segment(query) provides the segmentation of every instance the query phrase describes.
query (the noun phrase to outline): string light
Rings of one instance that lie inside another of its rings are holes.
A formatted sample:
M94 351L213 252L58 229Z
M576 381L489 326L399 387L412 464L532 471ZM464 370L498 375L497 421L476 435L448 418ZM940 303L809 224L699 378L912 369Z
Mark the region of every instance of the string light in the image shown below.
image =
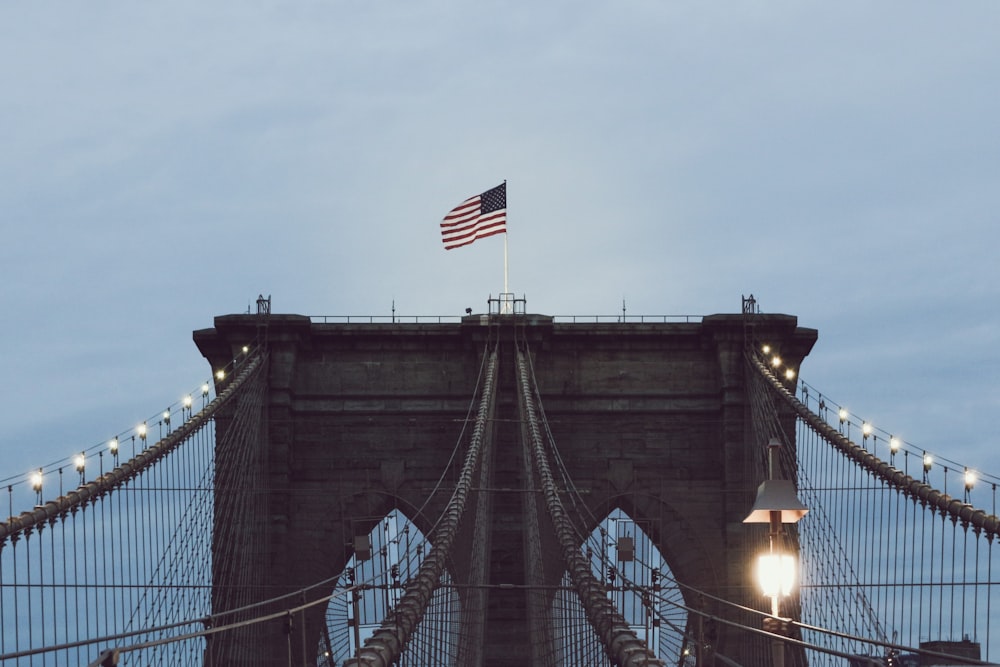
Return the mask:
M141 440L145 442L147 435L147 426L145 422L144 422L137 427L137 432Z
M80 476L80 485L83 485L85 481L85 477L86 459L85 454L86 453L82 452L74 458L74 466L76 470Z
M967 492L972 490L977 480L977 476L975 471L966 468L964 474L964 478L965 488Z
M222 381L225 377L225 372L223 369L219 369L218 371L217 369L215 376L218 381Z

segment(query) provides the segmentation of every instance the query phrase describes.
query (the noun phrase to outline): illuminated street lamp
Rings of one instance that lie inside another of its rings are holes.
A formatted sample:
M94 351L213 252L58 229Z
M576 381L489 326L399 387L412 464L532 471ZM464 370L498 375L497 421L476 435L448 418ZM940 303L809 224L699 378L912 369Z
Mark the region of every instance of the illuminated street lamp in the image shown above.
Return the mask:
M764 594L771 599L771 618L765 619L765 629L773 632L785 625L780 617L780 599L791 594L795 587L798 567L796 554L783 549L779 539L785 534L783 524L797 523L809 510L798 500L793 481L780 479L777 455L781 445L777 438L771 438L768 444L769 478L759 486L756 501L749 515L744 519L744 523L769 523L769 551L759 556L756 569L759 583ZM784 643L779 639L775 639L772 645L774 667L784 667Z

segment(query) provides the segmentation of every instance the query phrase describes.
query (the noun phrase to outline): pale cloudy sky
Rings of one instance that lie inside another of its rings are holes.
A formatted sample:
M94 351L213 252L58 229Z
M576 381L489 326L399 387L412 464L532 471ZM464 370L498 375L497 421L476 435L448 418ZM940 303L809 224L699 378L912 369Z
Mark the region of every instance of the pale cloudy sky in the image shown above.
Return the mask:
M986 0L961 2L545 2L200 2L0 3L0 243L2 399L0 403L0 477L17 474L99 443L162 410L207 379L210 371L191 340L191 331L211 326L213 315L245 311L259 293L272 295L274 312L331 315L409 315L459 315L502 289L502 242L498 237L446 253L436 224L458 201L508 180L511 291L526 296L529 311L557 315L616 314L625 300L630 315L738 313L742 294L754 293L763 311L794 314L821 336L801 376L836 401L916 445L999 475L994 425L1000 412L1000 275L996 249L1000 203L1000 4Z

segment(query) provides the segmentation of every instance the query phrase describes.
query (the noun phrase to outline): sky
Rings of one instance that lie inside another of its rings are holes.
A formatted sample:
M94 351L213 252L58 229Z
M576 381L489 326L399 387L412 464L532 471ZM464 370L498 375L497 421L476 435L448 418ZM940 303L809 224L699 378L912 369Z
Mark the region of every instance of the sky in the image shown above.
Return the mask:
M685 315L740 312L742 295L754 294L762 312L791 314L820 335L800 377L835 402L914 445L997 475L994 425L1000 413L1000 273L996 251L1000 205L1000 4L995 2L849 1L539 3L427 1L83 3L0 3L0 280L0 378L0 479L19 474L90 448L158 413L207 380L211 371L190 338L218 315L246 312L259 294L271 295L273 312L325 315L461 315L467 306L480 313L503 286L503 241L499 236L450 252L442 248L438 225L445 212L469 197L507 180L510 291L526 298L528 311L551 315L617 315Z

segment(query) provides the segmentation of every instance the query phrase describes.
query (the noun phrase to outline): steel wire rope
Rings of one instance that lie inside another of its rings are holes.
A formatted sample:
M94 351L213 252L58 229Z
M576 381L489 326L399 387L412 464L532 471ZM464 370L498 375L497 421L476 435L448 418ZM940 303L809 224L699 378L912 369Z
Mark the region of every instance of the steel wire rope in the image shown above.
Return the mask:
M795 398L758 360L754 359L753 363L777 394L792 407L795 412L813 428L821 434L827 442L844 453L861 467L871 470L873 474L881 477L894 488L933 506L935 510L943 511L980 528L985 532L994 536L1000 535L1000 519L994 514L987 515L985 510L964 504L960 500L950 497L925 483L919 482L883 461L836 432Z
M997 528L1000 523L995 515L961 502L936 490L924 482L920 482L855 445L842 435L832 434L832 429L807 410L793 398L790 402L795 410L813 428L826 435L826 440L861 466L869 469L898 491L912 498L915 503L919 501L924 508L938 512L946 513L981 530L989 541L997 532ZM779 394L785 393L779 383L763 369L758 368ZM924 603L909 606L912 614L915 606L920 617L917 627L923 628L922 615ZM923 600L922 585L919 597ZM904 462L908 452L904 451ZM914 520L914 526L919 525ZM913 539L917 538L914 532Z
M252 530L256 523L254 518L255 498L260 493L252 476L259 443L259 432L264 385L262 372L257 382L251 384L234 402L230 420L217 447L213 469L213 561L217 579L228 583L217 606L225 609L244 605L256 599L254 582L257 574L252 566ZM226 650L235 651L232 659L242 660L253 645L251 638L242 636L225 645ZM218 502L220 498L225 502L220 506Z
M52 612L51 617L53 628L53 642L58 642L59 624L57 621L58 615L58 600L57 595L59 587L57 577L57 573L56 564L59 560L56 555L56 520L52 519L49 524L50 556L49 562L52 586L51 587L51 592ZM0 581L2 581L2 575L0 575Z
M142 635L163 634L168 631L191 625L204 625L206 618L195 618L162 626L139 629L111 635L77 640L59 645L22 650L0 655L0 661L15 659L97 644L110 644L118 640L133 638ZM247 620L239 621L220 626L212 626L199 631L173 636L169 636L163 639L145 642L128 649L130 651L227 631L237 628L255 624L283 616L291 612L297 612L328 601L336 595L330 595L273 613L264 614Z
M797 440L800 451L800 459L811 463L811 469L800 468L798 492L808 498L816 487L815 477L823 477L823 471L818 461L819 455L814 453L817 449L815 434L798 422L797 427ZM825 564L829 557L827 548L820 548L819 542L814 536L819 533L833 534L834 528L831 526L824 531L803 528L799 532L804 554L809 554L809 559L803 558L803 570L802 579L808 581L812 569L829 572L834 568ZM817 624L824 625L832 622L831 614L843 609L846 605L833 603L825 589L800 588L802 599L803 615L812 616ZM822 598L819 603L811 603L814 596ZM821 522L828 519L824 513L818 517ZM809 501L811 506L815 506L817 501L814 499ZM820 566L814 565L819 560Z
M545 417L544 407L537 384L533 357L525 340L521 341L530 374L529 386L541 417L539 424L543 430L549 444L549 450L571 502L577 517L584 526L590 523L600 526L601 522L586 505L562 458L559 448L555 446L555 439L551 431L548 421ZM603 554L606 545L595 537L595 530L588 533L581 531L577 522L570 523L580 544L599 548L599 552ZM606 567L603 563L600 568L602 574Z
M555 461L564 485L571 500L578 517L582 518L582 523L586 524L589 521L598 525L601 523L593 513L587 507L570 475L559 450L555 445L555 439L551 432L548 422L545 418L540 394L537 387L537 383L534 379L535 375L532 355L527 350L527 344L525 340L522 344L525 349L527 362L530 372L530 385L533 397L537 401L541 417L540 424L544 431L549 443L549 450ZM575 535L580 543L599 547L602 551L606 546L602 543L594 543L596 530L584 536L576 522L571 522ZM623 581L629 580L622 573ZM629 582L638 587L634 582Z
M135 592L139 597L130 603L131 617L126 627L138 625L148 626L152 623L139 621L150 618L150 607L155 608L155 601L149 598L149 585L152 581L153 569L144 566L150 559L145 548L149 541L143 538L143 533L151 532L140 528L138 522L141 516L149 516L150 497L144 493L146 486L137 480L142 473L154 468L159 469L158 462L167 454L180 450L181 445L194 438L211 424L211 417L236 394L236 390L245 382L253 378L262 364L257 360L245 373L237 375L227 389L228 394L219 397L167 438L175 437L172 448L162 456L151 458L136 477L129 478L123 488L131 495L133 501L130 506L132 519L132 534L137 535L141 538L133 541L130 536L128 540L130 544L143 548L130 553L130 560L134 563L132 583L129 587L130 600ZM138 457L148 454L154 447L150 447L143 451ZM133 457L128 464L137 460L134 450L134 437L133 439ZM196 559L188 559L193 568ZM162 557L156 569L162 566ZM130 522L126 522L127 529Z
M169 576L165 576L163 572L164 564L168 562L168 550L154 545L154 541L150 540L144 543L149 550L142 559L144 563L149 563L149 568L144 570L141 581L144 587L138 603L143 610L136 609L141 615L140 625L145 627L163 625L160 621L164 602L164 597L169 589L156 584L157 577L169 582ZM146 518L145 530L142 532L159 534L162 530L164 521L152 521L150 517L157 516L152 512L151 505L162 505L154 500L154 494L163 487L162 483L147 478L150 484L142 487L143 494L141 505ZM148 468L149 475L153 476L161 474L162 467L157 463ZM153 555L157 555L155 566L152 561ZM161 540L157 535L155 544L159 544ZM193 563L195 559L188 559Z
M987 558L987 582L992 583L992 564L993 560L992 556L993 550L993 539L988 537L987 540L987 549L988 553ZM990 646L991 625L987 623L986 652L986 656L990 655L989 645ZM992 585L988 585L986 589L987 595L987 607L989 610L992 594Z
M555 462L564 484L578 517L585 524L589 521L600 526L601 522L588 508L570 475L552 434L542 406L541 398L535 378L533 359L527 346L527 341L522 341L523 353L519 349L519 357L524 359L529 373L526 382L532 398L538 403L538 418L537 422L544 432L548 443L548 450ZM581 531L577 522L568 522L581 545L586 544L599 547L603 553L606 545L602 543L593 543L595 530L585 536ZM636 588L643 588L638 584L633 582L615 567L615 572L619 574L623 580ZM654 569L651 564L646 564L647 568ZM606 566L601 567L602 572Z
M133 452L133 456L129 461L118 466L115 470L62 495L58 499L40 504L33 510L26 511L17 516L12 516L5 522L0 522L0 543L14 535L84 503L100 493L124 484L125 480L135 478L162 457L171 453L194 429L199 427L232 398L247 377L261 365L260 355L255 355L214 400L191 420L158 442L137 455Z
M860 538L862 525L855 515L856 504L842 499L837 501L842 509L846 504L847 512L836 512L845 517L839 528L829 522L824 504L807 493L806 497L811 508L810 524L818 522L831 526L828 532L821 527L817 532L823 536L823 545L817 552L822 555L825 566L814 570L837 573L833 581L842 583L847 589L840 597L840 603L833 606L839 622L852 625L859 634L864 623L874 621L876 633L884 638L884 631L875 619L874 609L866 593L860 572L852 564L860 562L860 548L863 542ZM831 490L860 488L847 477L855 472L844 456L837 456L837 477L830 479ZM866 612L861 615L850 612L859 607ZM852 599L846 594L852 589L856 591ZM845 549L843 536L847 536L847 546Z
M183 572L188 572L197 568L201 558L194 557L194 554L205 553L197 548L192 548L185 553L175 548L173 560L184 564L184 569L179 572L174 568L169 569L165 581L173 581L175 577L180 578L181 586L172 586L173 597L185 595L184 591L189 585L191 580L183 576ZM200 494L195 491L191 500L185 510L177 519L177 525L183 525L188 524L188 516L204 516L208 513L203 512L204 500L198 500ZM204 527L200 526L194 530L195 535L199 535L205 532ZM192 436L196 438L203 432L199 430ZM172 539L169 545L177 546ZM173 461L177 461L177 457L172 457ZM174 537L179 534L175 532ZM203 481L205 477L203 473Z
M539 424L543 430L549 444L548 449L552 456L577 517L579 521L570 523L576 537L581 546L588 545L592 548L596 546L603 552L605 546L602 542L598 542L593 531L586 534L578 528L580 523L584 525L591 523L599 526L602 522L589 509L583 499L582 495L569 473L559 449L555 444L555 439L551 431L545 415L540 393L538 390L532 356L525 340L522 344L530 375L529 387L538 406L538 411L540 418ZM602 573L606 567L602 565L601 569Z
M64 532L68 516L74 532L73 544L81 544L81 552L90 563L84 562L82 568L77 560L73 568L74 576L84 575L82 581L92 581L88 584L71 586L66 576L60 585L64 593L63 613L69 620L71 607L65 597L70 587L74 589L74 596L77 600L82 588L85 599L89 600L93 589L95 603L108 595L108 579L106 574L110 558L106 549L111 544L105 539L98 539L91 545L81 543L76 530L78 515L86 522L86 505L91 504L91 520L90 533L94 536L108 533L105 519L107 494L113 488L108 485L108 480L113 477L120 488L128 489L130 480L134 479L134 475L141 474L141 464L149 464L149 459L132 468L132 476L127 475L102 474L96 482L81 486L76 492L70 492L70 502L51 502L32 512L27 512L1 526L5 540L21 532L26 532L36 525L43 529L47 520L53 529L56 522L60 523ZM72 608L77 630L78 638L81 609L78 601ZM101 615L99 608L93 619L93 626L100 633ZM107 621L108 610L107 605L103 605L105 610L103 615L105 628L110 625ZM61 539L64 554L69 540ZM69 559L62 558L64 571L69 563ZM130 522L118 522L120 535L123 523L127 526ZM131 592L134 588L127 586L118 586L123 590L127 588ZM103 451L97 455L103 463ZM87 627L91 628L91 620L88 616ZM69 628L71 624L63 623L64 627ZM66 500L61 495L59 501ZM41 599L44 603L44 590ZM101 514L99 523L97 514ZM103 606L95 604L94 608ZM119 494L119 507L121 502Z
M572 525L559 498L548 462L539 427L540 420L532 400L533 395L523 351L517 350L519 394L523 399L525 413L521 418L527 424L534 467L540 478L548 509L559 540L564 561L573 579L575 587L587 612L588 619L601 638L610 656L624 667L638 664L655 665L664 665L629 628L624 619L607 598L604 586L593 577L590 563L585 561L579 551L578 532Z
M522 343L530 374L530 389L538 407L538 411L541 416L540 424L550 445L549 449L569 498L578 517L583 519L584 526L590 523L597 525L601 522L589 509L584 501L583 497L569 473L548 423L545 417L543 402L535 380L535 370L532 356L525 339ZM573 523L573 527L581 544L587 543L591 535L581 532L577 524Z
M462 428L457 438L448 461L441 475L421 506L417 510L417 515L422 515L427 506L440 489L442 484L459 452L465 437L465 433L477 404L476 395L483 382L483 377L487 367L487 363L490 359L489 341L484 350L476 383L476 387L467 409L466 416L462 423ZM433 533L441 519L439 516L436 521L426 533ZM491 354L496 354L495 348Z
M887 444L895 440L897 452L907 452L917 455L924 453L931 454L935 462L939 464L950 464L953 470L962 470L968 466L941 455L938 451L921 448L876 426L871 425L873 435L881 434ZM984 471L977 471L977 478L981 481L988 480L995 483L1000 483L1000 476L990 474ZM801 379L797 380L800 385L807 387L814 391L819 391ZM843 410L843 407L832 400L834 406ZM848 414L845 421L849 423L851 417L856 415ZM991 513L996 514L995 510Z
M437 586L465 508L465 504L474 476L482 458L488 456L491 438L483 436L495 402L497 354L495 348L490 355L490 361L483 380L483 389L474 429L457 484L433 536L429 541L431 548L423 560L416 576L407 584L405 592L390 615L357 652L345 665L377 664L388 665L397 658L420 622L430 600L433 589Z
M824 536L825 548L816 550L825 566L810 571L836 572L841 580L860 584L861 579L850 563L859 562L860 535L861 523L855 516L853 503L847 504L848 512L838 512L836 516L843 516L844 526L840 528L830 522L824 510L825 503L820 502L811 490L811 484L803 469L799 467L799 489L811 510L808 525L799 532L809 534L809 526L819 522L823 525L816 531ZM783 431L774 408L765 409L765 405L770 405L772 395L766 384L761 382L763 373L750 372L749 379L751 409L754 414L752 421L758 433L758 440L765 441L777 433L784 442L789 442ZM867 596L862 595L859 599L866 612L862 617L873 623L880 636L885 636ZM845 613L849 607L845 604L829 605L840 617L860 628L858 615ZM782 459L786 469L792 468L790 448L782 448ZM837 457L842 481L848 470L844 457ZM753 368L755 360L758 369L764 366L749 353L746 358ZM835 482L830 488L851 488L855 485ZM760 423L772 423L772 429L760 432ZM845 547L839 536L844 534L852 536ZM846 556L838 558L832 554L838 549ZM835 549L830 549L832 539Z
M923 654L934 657L954 657L932 651L921 650L901 643L884 641L861 636L852 635L839 631L796 621L792 621L792 625L799 628L821 633L864 644L876 646L888 649L894 649ZM694 608L689 608L688 612L698 614L724 624L750 632L761 634L769 634L753 626L740 624L716 615L706 613ZM703 593L721 604L740 608L744 611L761 616L769 615L749 607L743 607L725 599ZM855 657L850 654L835 650L828 650L817 645L789 640L808 648L822 651L838 657ZM970 664L979 665L991 664L986 662L962 659ZM675 582L680 586L697 590L680 582Z
M119 648L120 652L129 652L229 631L234 629L264 622L306 609L329 601L332 596L327 596L294 607L221 626L208 627L201 630L144 642ZM78 648L95 644L109 644L119 640L150 634L163 634L167 631L189 625L202 624L205 619L199 618L158 627L141 629L115 635L85 639L60 645L26 650L0 655L0 660L17 659L72 648Z
M539 524L538 508L535 502L535 476L527 448L521 446L521 455L524 474L525 495L522 500L522 515L525 526L525 537L524 542L525 556L526 606L528 625L528 643L530 647L532 663L547 667L552 664L549 660L550 656L544 654L543 647L551 644L551 627L548 621L548 614L540 596L544 596L544 592L535 589L544 583L544 572L540 571L543 561L541 550L541 536ZM521 421L522 442L527 440L526 424Z
M428 495L421 506L415 510L415 517L423 514L426 507L441 487L464 440L466 430L471 420L472 413L478 403L477 398L487 366L487 362L491 359L488 339L482 358L476 382L476 389L471 400L459 435L453 448L448 462L444 468L435 486ZM436 529L445 515L438 516L428 531L428 534L433 533ZM421 533L421 540L413 547L428 543L428 536ZM408 573L410 570L410 564L412 559L408 557L405 561ZM342 573L326 581L339 581ZM413 551L408 543L406 552L411 555ZM303 590L307 590L322 584L315 584ZM409 543L408 527L405 536Z
M663 614L662 609L663 604L682 610L686 613L690 613L690 607L668 597L669 592L656 596L660 601L660 605L651 608L656 615L663 621L669 623L672 627L677 628L675 624ZM645 591L651 587L628 576L624 570L612 565L606 565L617 577L621 579L623 590L641 590ZM633 554L633 562L641 565L649 572L657 572L657 577L677 584L677 580L662 573L661 567L643 559L638 549ZM655 546L650 537L643 532L651 547L655 550ZM617 547L617 539L608 541L608 546ZM693 587L687 587L698 595L702 594L700 590ZM665 564L661 553L660 560ZM638 526L632 518L634 525ZM686 636L683 631L681 636Z

